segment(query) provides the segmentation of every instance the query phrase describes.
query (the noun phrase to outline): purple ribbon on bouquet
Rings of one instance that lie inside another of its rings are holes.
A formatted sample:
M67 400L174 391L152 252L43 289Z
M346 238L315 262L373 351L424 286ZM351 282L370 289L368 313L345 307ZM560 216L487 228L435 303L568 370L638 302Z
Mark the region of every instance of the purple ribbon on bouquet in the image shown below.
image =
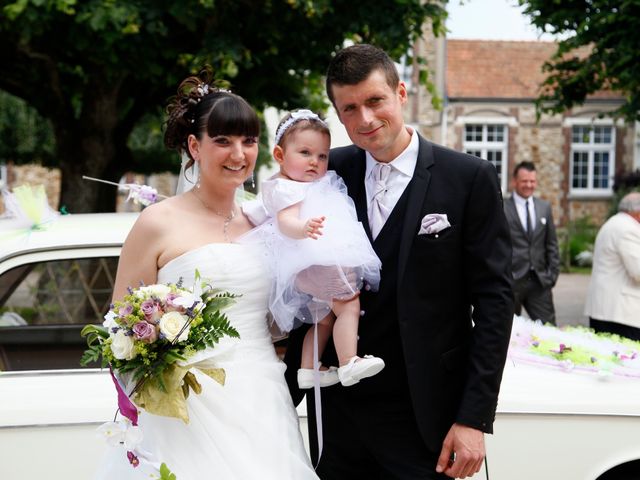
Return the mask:
M138 423L138 411L136 407L125 392L120 383L117 379L113 373L112 369L110 367L110 374L115 386L117 392L118 404L119 409L122 415L129 419L135 427Z

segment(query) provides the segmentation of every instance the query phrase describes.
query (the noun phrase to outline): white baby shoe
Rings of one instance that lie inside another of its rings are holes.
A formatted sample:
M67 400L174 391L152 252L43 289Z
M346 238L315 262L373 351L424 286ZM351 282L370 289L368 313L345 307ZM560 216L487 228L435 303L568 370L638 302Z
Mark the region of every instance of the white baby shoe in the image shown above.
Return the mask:
M342 367L338 368L337 373L340 381L343 386L351 386L357 383L362 379L373 376L380 372L384 368L385 364L384 361L380 358L369 355L365 355L362 359L356 356L352 357L347 364Z
M325 387L334 385L340 382L338 375L338 369L332 366L327 370L319 370L319 387ZM314 369L300 369L298 369L297 376L298 385L300 389L306 389L313 388L314 384Z

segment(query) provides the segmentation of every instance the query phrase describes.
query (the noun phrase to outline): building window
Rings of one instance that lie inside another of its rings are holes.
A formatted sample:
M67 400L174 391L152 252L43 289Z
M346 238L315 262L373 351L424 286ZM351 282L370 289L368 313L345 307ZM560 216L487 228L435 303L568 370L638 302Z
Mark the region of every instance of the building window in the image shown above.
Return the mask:
M610 194L612 190L612 181L615 168L615 130L613 126L607 125L574 125L572 129L571 148L571 163L570 172L571 192L581 194Z
M507 126L502 124L466 124L464 127L463 149L465 153L471 154L489 161L495 166L500 180L502 190L506 191L508 175L508 160L507 156L508 148L508 143Z

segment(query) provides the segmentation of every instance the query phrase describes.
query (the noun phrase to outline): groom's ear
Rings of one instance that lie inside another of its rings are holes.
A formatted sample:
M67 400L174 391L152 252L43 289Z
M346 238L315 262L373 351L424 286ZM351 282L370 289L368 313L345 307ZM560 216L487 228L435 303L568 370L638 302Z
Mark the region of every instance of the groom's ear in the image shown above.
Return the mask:
M280 145L276 145L273 150L273 156L277 162L277 163L281 165L284 161L284 152L281 146Z

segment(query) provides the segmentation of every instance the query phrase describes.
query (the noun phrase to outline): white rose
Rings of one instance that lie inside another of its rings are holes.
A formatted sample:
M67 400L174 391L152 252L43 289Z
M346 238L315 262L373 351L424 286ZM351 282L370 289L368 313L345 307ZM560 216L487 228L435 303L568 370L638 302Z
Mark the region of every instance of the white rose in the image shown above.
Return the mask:
M161 333L170 341L173 341L183 328L190 318L178 312L173 311L164 314L161 318L159 324ZM178 338L179 343L188 339L189 331L189 326L187 326Z
M165 285L161 284L156 284L152 285L140 287L136 292L136 296L140 298L145 298L151 296L157 297L161 300L164 300L166 296L171 292L171 288Z
M120 329L116 333L112 335L111 349L115 358L123 360L130 360L136 357L137 353L134 347L134 342L131 336L125 334L124 330Z

